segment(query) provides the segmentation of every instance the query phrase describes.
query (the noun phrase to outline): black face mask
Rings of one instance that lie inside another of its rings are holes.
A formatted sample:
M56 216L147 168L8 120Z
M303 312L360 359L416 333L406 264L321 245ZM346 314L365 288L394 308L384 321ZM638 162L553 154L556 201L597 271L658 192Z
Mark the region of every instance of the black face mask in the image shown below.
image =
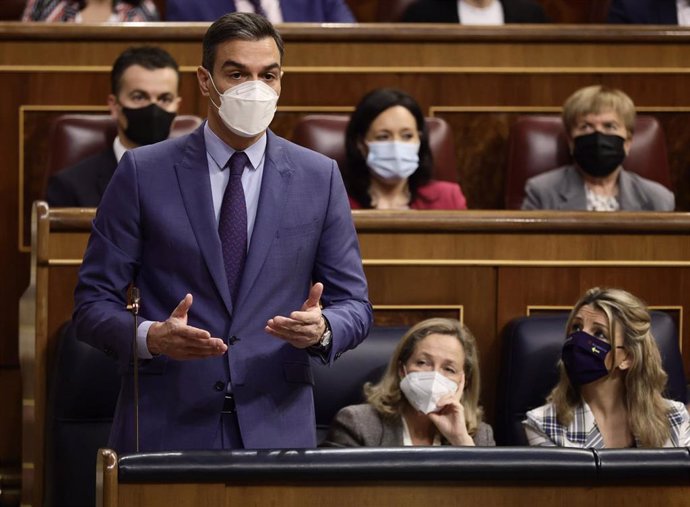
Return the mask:
M124 133L130 140L139 145L147 145L156 143L164 140L168 138L172 122L177 113L171 113L166 111L157 105L153 103L148 106L134 109L122 106L122 110L127 120L127 128Z
M626 155L624 145L625 139L617 135L606 134L596 131L590 134L579 136L574 138L574 142L573 157L581 169L590 176L600 178L605 177L612 173L623 161Z

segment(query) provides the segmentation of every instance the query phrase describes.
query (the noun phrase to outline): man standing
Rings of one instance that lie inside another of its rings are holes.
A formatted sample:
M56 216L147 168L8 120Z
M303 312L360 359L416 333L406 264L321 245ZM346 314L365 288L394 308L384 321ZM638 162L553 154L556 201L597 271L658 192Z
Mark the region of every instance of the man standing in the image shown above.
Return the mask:
M139 372L140 392L140 450L227 448L313 447L316 443L310 357L330 363L346 350L355 347L368 333L372 317L357 239L340 173L334 161L275 136L268 128L281 90L283 41L264 16L237 12L222 17L210 26L203 40L203 66L196 71L202 95L209 97L208 122L190 135L126 153L99 207L75 292L75 319L78 336L116 358L123 372L123 381L109 444L119 452L134 449L131 316L125 309L125 293L131 281L141 290L143 323L138 328L137 347L144 360Z
M115 60L111 73L111 94L107 97L111 116L117 121L117 134L111 147L53 175L50 179L46 194L46 199L50 206L80 207L97 207L120 159L128 149L155 143L168 138L172 122L176 115L181 99L178 95L179 77L178 65L172 56L161 48L149 46L128 48Z

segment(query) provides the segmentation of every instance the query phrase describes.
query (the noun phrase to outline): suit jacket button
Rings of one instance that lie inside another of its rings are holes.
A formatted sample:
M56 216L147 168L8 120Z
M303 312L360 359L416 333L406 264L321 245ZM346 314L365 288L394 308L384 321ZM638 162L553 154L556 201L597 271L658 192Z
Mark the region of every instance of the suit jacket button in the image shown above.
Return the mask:
M225 383L221 381L217 381L214 385L214 389L217 391L224 391L225 389Z

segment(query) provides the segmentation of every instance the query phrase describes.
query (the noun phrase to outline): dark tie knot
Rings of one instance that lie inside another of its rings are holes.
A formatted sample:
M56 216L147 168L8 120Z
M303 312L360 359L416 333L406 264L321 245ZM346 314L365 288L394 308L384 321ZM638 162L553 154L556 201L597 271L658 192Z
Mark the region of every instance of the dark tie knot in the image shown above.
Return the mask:
M244 168L249 162L248 157L245 152L236 151L230 158L226 165L230 170L230 176L242 175Z

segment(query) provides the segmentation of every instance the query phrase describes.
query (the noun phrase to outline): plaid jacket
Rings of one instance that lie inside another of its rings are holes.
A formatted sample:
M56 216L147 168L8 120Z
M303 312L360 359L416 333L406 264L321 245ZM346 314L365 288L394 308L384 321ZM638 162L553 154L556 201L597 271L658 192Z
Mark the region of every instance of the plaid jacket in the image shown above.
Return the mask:
M523 425L530 445L535 446L551 446L589 448L604 448L603 438L597 426L592 412L589 406L583 401L574 411L573 421L567 427L557 421L555 406L550 403L527 412ZM670 438L664 443L663 447L690 447L690 417L686 408L682 403L670 400L666 400L670 406L667 415L671 431ZM636 438L636 446L641 446Z

